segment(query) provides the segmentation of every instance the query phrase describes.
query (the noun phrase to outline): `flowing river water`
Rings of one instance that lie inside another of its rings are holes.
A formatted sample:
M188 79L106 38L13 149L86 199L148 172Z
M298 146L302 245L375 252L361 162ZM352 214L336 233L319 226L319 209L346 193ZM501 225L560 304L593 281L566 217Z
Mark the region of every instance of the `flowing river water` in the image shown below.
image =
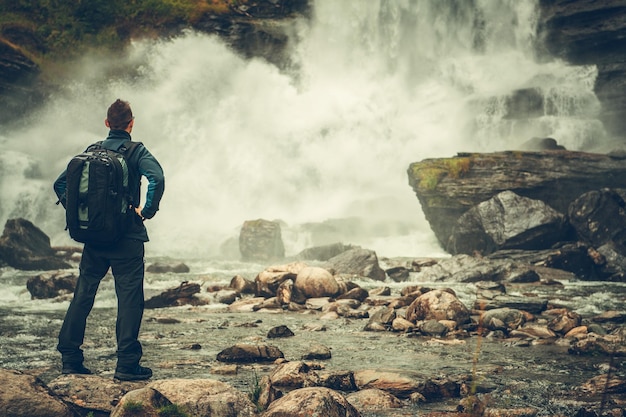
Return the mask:
M626 364L623 358L614 358L604 355L573 355L568 353L568 342L546 342L485 337L435 338L401 333L363 331L368 319L350 319L322 320L321 313L265 312L229 312L226 305L213 301L208 306L185 306L146 310L141 336L144 347L144 363L154 369L156 378L212 378L227 382L244 392L252 392L256 378L268 374L275 366L260 364L240 365L236 374L222 375L212 371L224 364L215 359L219 352L237 343L266 343L278 347L288 360L300 360L312 345L318 343L331 348L332 358L322 362L326 371L355 371L363 369L389 370L451 379L476 375L479 386L488 391L488 405L498 408L535 407L540 415L575 415L582 407L598 412L603 399L596 395L589 395L580 389L583 383L608 371L623 379L626 375ZM68 300L31 300L25 285L27 278L35 274L3 269L0 278L4 296L0 325L0 367L32 371L48 383L60 374L60 357L54 348ZM588 318L607 310L626 311L626 285L618 283L583 282L564 282L562 287L520 284L509 289L511 294L520 293L549 300L550 305L566 307ZM95 307L89 319L85 344L86 364L102 377L112 377L115 365L115 298L111 276L107 277L100 288ZM211 299L206 287L227 284L236 273L251 279L264 268L260 265L235 262L189 262L193 271L187 274L146 274L147 298L187 280L202 283L202 298ZM471 307L476 299L476 288L470 284L420 282L413 275L407 283L364 281L357 282L369 290L386 284L396 295L406 285L419 283L424 286L453 288L466 306ZM407 405L402 408L363 413L364 416L403 416L434 412L452 412L460 401L458 397ZM296 334L292 338L267 339L269 329L285 324ZM624 402L626 394L612 393L603 400Z

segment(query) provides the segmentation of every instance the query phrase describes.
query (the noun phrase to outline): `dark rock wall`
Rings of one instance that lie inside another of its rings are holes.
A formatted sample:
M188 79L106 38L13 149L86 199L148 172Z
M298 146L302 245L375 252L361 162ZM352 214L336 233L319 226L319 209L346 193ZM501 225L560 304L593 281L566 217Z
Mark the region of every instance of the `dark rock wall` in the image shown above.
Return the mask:
M626 0L540 0L541 17L540 24L541 45L549 56L557 57L576 65L597 65L598 73L595 90L602 105L602 113L601 118L608 132L623 139L626 125Z
M608 132L614 136L623 138L626 124L626 0L539 0L540 10L539 40L538 49L543 58L559 57L573 64L588 64L597 65L599 73L595 88L602 105L602 120ZM285 27L293 16L310 14L310 0L260 0L245 6L234 7L228 15L206 15L194 24L195 29L221 36L232 47L246 57L262 57L279 66L288 65L286 52L289 38L285 32ZM42 45L34 45L32 39L23 34L5 33L0 34L0 39L10 39L12 43L0 41L0 96L2 103L0 114L0 124L29 108L29 101L39 101L35 96L42 94L35 82L40 69L30 59L12 44L40 49Z

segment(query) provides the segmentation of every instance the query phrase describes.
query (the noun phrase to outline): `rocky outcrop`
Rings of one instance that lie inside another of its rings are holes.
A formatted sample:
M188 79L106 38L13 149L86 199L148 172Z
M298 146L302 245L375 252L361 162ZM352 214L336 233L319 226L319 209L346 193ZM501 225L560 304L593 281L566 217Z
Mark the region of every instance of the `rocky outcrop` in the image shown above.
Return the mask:
M242 261L259 261L278 260L284 258L285 250L281 232L281 227L279 222L261 219L245 221L241 229L239 237L239 245Z
M51 394L50 389L40 380L34 376L15 370L0 369L0 378L3 382L0 385L0 408L2 411L0 415L6 416L23 417L45 417L49 416L68 417L73 417L76 415L68 404Z
M623 179L626 174L626 161L619 156L615 156L558 150L553 151L531 152L511 151L481 154L461 153L452 158L428 159L410 164L408 171L409 183L415 192L427 220L442 246L447 249L454 228L459 218L470 209L504 191L511 191L520 196L541 201L561 213L567 213L570 204L584 193L604 188L623 188Z
M560 58L574 64L596 65L598 69L595 91L602 105L601 118L607 130L621 137L626 129L626 67L626 2L619 0L612 0L600 2L587 0L540 0L541 17L540 26L540 34L543 39L543 45L548 55Z
M65 269L70 268L72 266L56 255L56 251L50 246L50 240L48 236L31 222L24 219L19 218L17 219L9 219L6 223L2 236L0 236L0 262L4 261L8 265L17 269L26 270L44 270Z
M0 33L0 98L0 123L10 122L12 116L18 112L23 112L27 110L37 98L36 88L34 82L40 72L39 68L18 46L3 38Z

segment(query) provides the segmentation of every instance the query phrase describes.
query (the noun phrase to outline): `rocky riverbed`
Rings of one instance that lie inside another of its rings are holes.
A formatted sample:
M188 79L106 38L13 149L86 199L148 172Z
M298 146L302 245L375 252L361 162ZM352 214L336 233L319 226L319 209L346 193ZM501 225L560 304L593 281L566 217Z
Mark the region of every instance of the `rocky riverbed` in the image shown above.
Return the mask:
M595 349L572 351L576 337L526 332L480 331L476 326L439 336L426 336L423 331L364 331L375 312L399 297L404 288L417 285L433 289L450 288L471 312L474 323L481 313L473 308L481 289L476 283L424 282L425 273L411 272L405 282L362 280L357 283L370 293L358 309L369 312L369 318L351 318L334 314L321 304L297 312L266 308L256 311L216 302L216 294L208 291L227 284L230 276L240 273L249 276L258 265L239 265L237 270L220 267L210 274L191 272L187 274L151 273L147 275L148 297L185 280L199 282L202 288L197 297L210 303L203 306L181 306L146 310L141 336L144 346L144 363L155 370L154 380L178 378L193 379L213 379L225 382L246 394L254 392L259 381L277 368L274 362L227 363L216 360L219 353L239 343L275 346L289 362L301 361L317 344L330 350L330 359L305 359L310 366L308 373L353 373L358 381L359 372L376 371L380 382L390 377L392 385L402 378L431 385L430 399L400 394L401 408L373 409L367 407L359 409L362 416L403 416L456 412L462 400L475 392L487 408L503 415L622 415L626 402L625 368L622 339L615 355ZM1 368L22 370L39 377L51 387L59 382L60 364L55 348L57 333L62 321L66 300L26 300L23 290L14 302L5 303L0 320L1 338ZM507 293L533 304L531 300L546 300L548 312L559 308L579 313L586 326L595 325L597 333L623 331L626 291L625 283L583 282L572 279L558 282L506 283ZM96 307L89 319L86 340L86 363L102 380L111 380L115 365L114 333L115 313L111 277L103 282ZM16 288L24 284L32 274L4 269L2 279ZM544 313L528 314L528 324L543 329L553 317ZM269 338L269 331L284 325L295 334L291 337ZM606 310L617 312L605 320L597 319ZM607 374L611 374L611 385L601 383ZM407 260L383 260L394 266ZM407 309L399 308L397 315L401 316Z

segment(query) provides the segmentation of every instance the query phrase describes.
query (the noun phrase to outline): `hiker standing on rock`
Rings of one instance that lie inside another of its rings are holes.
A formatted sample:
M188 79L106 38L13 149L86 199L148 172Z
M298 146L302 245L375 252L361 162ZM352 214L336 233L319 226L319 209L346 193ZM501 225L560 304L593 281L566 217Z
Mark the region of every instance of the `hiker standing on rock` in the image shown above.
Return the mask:
M105 124L110 130L106 139L91 146L83 153L73 158L66 169L54 183L54 190L66 210L67 227L71 237L84 244L78 280L58 338L58 350L62 356L62 374L89 374L93 373L83 364L84 358L82 348L87 318L93 306L99 284L110 268L113 274L118 304L116 327L117 351L117 364L114 378L121 380L143 380L152 377L152 369L138 365L143 353L138 337L144 310L144 243L149 240L144 220L152 218L157 212L164 190L164 173L159 163L142 143L130 140L135 118L128 102L118 99L108 109ZM145 202L141 205L141 176L148 180Z

